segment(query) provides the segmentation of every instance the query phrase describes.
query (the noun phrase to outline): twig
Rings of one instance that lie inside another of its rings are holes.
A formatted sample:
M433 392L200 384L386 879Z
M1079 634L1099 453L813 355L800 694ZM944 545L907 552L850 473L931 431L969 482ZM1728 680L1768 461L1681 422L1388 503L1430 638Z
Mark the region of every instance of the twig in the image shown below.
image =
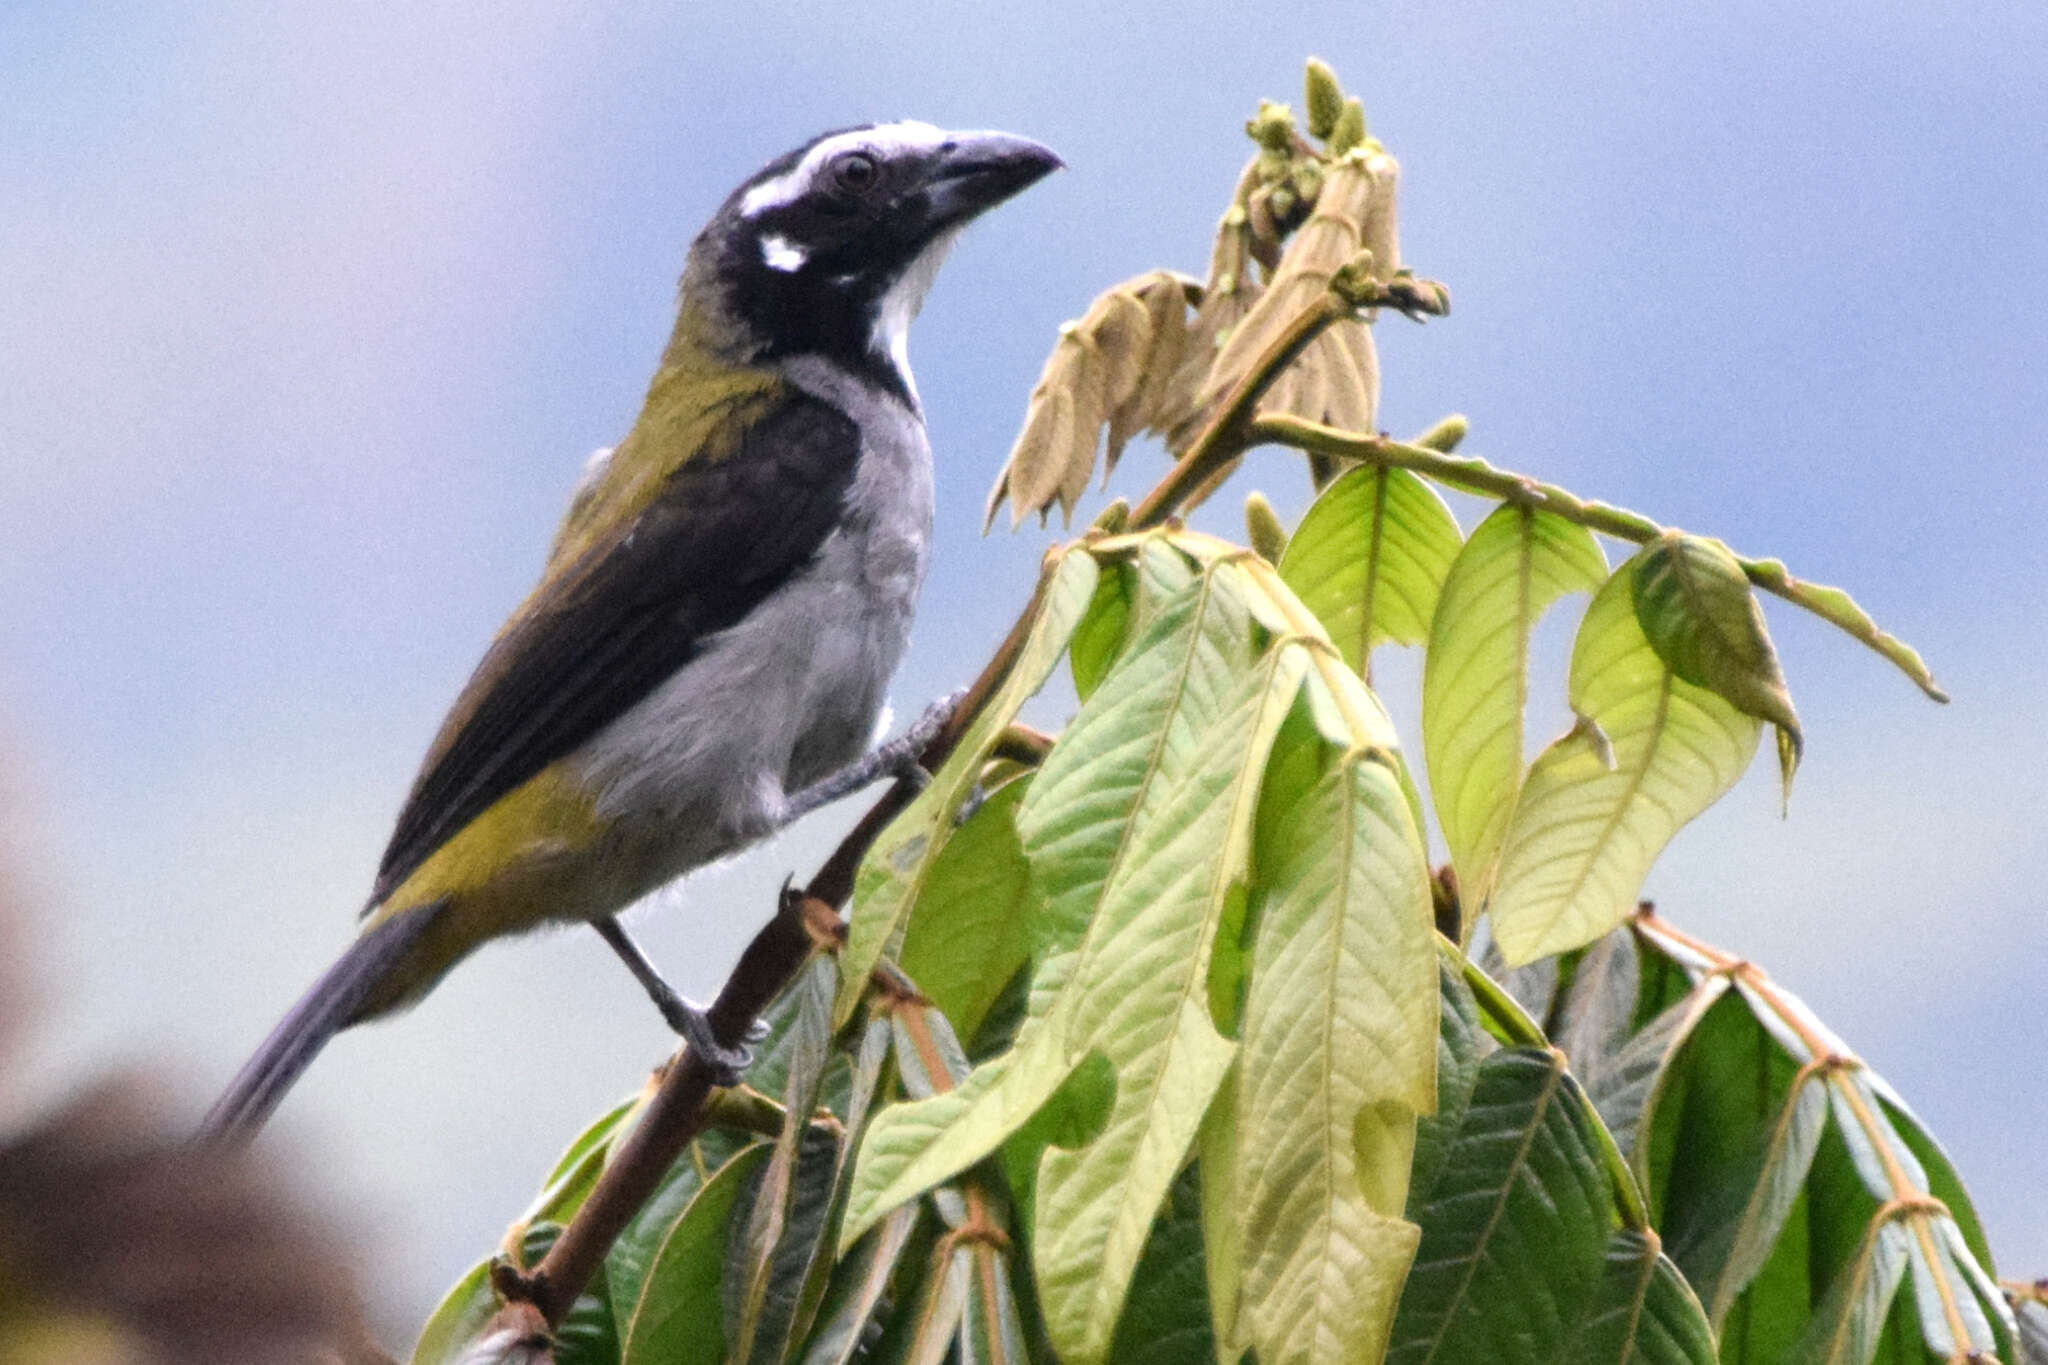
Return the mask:
M1549 512L1599 533L1636 544L1648 544L1669 530L1647 517L1606 503L1581 499L1561 487L1491 465L1483 459L1451 455L1381 435L1368 435L1341 430L1294 416L1275 414L1254 419L1245 434L1248 446L1269 443L1355 462L1408 469L1454 488ZM1883 630L1842 591L1794 578L1781 561L1734 555L1751 583L1824 619L1891 661L1934 701L1949 700L1916 650Z

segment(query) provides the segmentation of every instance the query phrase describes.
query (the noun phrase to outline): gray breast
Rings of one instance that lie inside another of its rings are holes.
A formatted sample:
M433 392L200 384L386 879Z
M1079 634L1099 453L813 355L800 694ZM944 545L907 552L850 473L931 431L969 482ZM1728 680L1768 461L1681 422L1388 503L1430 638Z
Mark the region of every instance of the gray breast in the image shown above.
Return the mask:
M898 398L807 357L783 364L790 382L846 411L861 428L862 448L841 525L825 540L810 564L739 623L710 640L695 659L601 734L579 756L604 814L635 829L632 842L650 847L648 876L660 881L728 854L766 833L783 795L820 779L859 756L873 741L889 681L901 659L929 557L933 504L932 462L921 416Z
M933 469L922 417L895 395L808 357L786 363L785 371L795 385L837 405L854 417L863 435L861 462L848 494L845 522L823 545L814 564L792 589L809 599L816 625L810 665L809 720L793 750L784 776L790 789L810 784L856 758L872 743L888 685L907 645L914 607L928 566L934 507Z

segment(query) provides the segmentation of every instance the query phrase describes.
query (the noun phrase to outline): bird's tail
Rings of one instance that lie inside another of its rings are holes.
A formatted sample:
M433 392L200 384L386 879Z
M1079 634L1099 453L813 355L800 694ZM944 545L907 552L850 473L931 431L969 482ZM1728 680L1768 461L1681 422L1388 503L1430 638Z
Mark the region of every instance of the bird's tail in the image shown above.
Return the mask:
M247 1062L203 1120L198 1141L238 1145L253 1137L286 1093L335 1034L363 1016L363 1010L432 923L442 904L438 902L403 910L369 927L302 997Z

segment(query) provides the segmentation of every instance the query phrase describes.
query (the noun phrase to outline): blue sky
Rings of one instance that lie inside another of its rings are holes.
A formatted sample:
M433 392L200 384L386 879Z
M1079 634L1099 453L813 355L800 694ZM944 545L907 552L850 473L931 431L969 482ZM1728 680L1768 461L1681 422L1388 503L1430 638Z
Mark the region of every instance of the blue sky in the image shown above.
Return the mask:
M38 1074L50 1090L98 1065L167 1054L195 1096L211 1091L343 942L418 754L493 628L529 584L583 456L623 433L668 325L683 250L706 214L753 167L826 126L904 116L1039 136L1072 166L971 232L940 280L911 347L941 466L937 562L895 704L904 713L969 677L1023 597L1045 536L978 538L979 508L1055 328L1105 285L1161 264L1196 271L1246 145L1235 130L1261 94L1296 100L1304 55L1331 60L1404 166L1403 241L1413 267L1452 285L1452 319L1380 327L1389 429L1469 414L1472 451L1840 583L1927 655L1957 700L1935 708L1871 654L1784 609L1772 617L1810 744L1788 820L1762 768L1676 843L1649 886L1673 920L1770 968L1896 1083L1952 1146L2011 1275L2048 1271L2043 892L2048 876L2043 723L2048 273L2041 264L2048 13L2037 5L1401 5L683 6L28 3L0 9L0 612L0 740L41 909L48 986ZM574 1125L635 1084L666 1043L638 992L587 933L490 949L405 1020L345 1037L292 1098L280 1126L383 1261L379 1290L401 1324L495 1238ZM785 872L814 864L852 808L694 880L644 921L648 946L686 987L713 989ZM1276 454L1241 479L1298 510L1307 483ZM1157 455L1134 451L1120 484L1147 483ZM1399 664L1386 674L1396 715L1414 714Z

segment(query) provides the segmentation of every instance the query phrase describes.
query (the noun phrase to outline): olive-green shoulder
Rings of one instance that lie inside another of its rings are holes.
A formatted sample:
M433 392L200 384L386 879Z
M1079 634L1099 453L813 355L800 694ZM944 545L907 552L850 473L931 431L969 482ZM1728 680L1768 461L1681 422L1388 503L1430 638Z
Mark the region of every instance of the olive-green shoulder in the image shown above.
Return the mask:
M670 358L655 375L638 418L623 442L587 472L553 541L548 572L574 561L612 530L642 512L680 468L689 462L725 460L739 448L744 433L757 426L773 407L793 396L789 384L775 372L759 368L721 366L695 356Z

